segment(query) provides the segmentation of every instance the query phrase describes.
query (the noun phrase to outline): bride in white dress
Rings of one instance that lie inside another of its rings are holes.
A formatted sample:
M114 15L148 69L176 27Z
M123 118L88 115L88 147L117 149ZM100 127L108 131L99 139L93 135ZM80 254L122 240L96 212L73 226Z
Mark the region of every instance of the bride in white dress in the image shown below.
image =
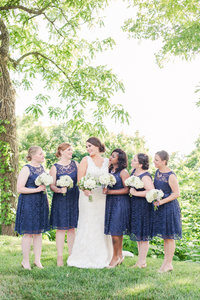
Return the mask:
M102 188L98 187L91 191L81 191L79 199L79 217L77 231L71 255L69 257L67 263L69 266L73 266L81 268L103 268L108 266L111 260L113 251L111 236L104 235L104 227L105 207L106 197L102 192ZM78 174L78 182L84 175L90 174L95 177L98 177L103 174L108 172L108 158L102 158L101 155L105 151L105 147L98 138L92 137L87 140L86 146L89 156L83 158L80 164ZM92 193L93 200L90 203L88 196Z

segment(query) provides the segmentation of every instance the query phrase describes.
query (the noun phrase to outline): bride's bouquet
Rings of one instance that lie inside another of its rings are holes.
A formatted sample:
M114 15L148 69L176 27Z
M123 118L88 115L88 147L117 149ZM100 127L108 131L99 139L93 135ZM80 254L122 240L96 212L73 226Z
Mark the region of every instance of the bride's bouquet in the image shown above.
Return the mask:
M111 187L115 185L116 183L116 179L112 174L106 173L101 175L100 175L98 180L100 184L104 187L110 186Z
M131 176L125 180L125 184L126 186L134 188L139 189L144 187L144 183L143 182L139 177L133 175ZM132 194L129 194L130 197L132 197Z
M95 187L96 189L97 183L96 179L92 176L88 174L88 175L85 176L81 178L81 179L78 184L79 188L82 190L88 190L90 191L94 189ZM92 196L90 193L89 197L89 201L92 201Z
M162 200L161 199L164 195L163 191L162 190L154 189L153 189L151 190L148 192L147 191L146 198L147 202L152 203L156 201ZM159 208L156 206L154 206L154 210L156 210Z
M49 174L45 172L44 172L38 176L35 181L35 184L38 186L43 185L47 186L53 183L53 177ZM46 193L44 190L44 194Z
M64 175L60 177L61 178L57 180L56 183L57 186L62 187L72 188L73 186L73 181L71 177L67 175ZM66 193L64 193L63 196L66 196Z

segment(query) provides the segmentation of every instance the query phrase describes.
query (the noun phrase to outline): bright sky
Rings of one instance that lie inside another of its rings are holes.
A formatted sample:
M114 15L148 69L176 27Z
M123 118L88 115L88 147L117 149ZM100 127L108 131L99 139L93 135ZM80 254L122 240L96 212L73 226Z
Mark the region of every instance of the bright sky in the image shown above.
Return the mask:
M112 122L107 121L107 126L110 131L121 132L132 134L137 130L145 137L146 142L151 154L159 150L164 149L170 153L178 150L181 154L187 154L195 148L194 143L200 133L200 109L195 104L200 96L194 92L200 81L200 56L190 62L186 62L179 59L174 60L174 62L166 63L161 70L156 64L154 54L158 50L160 46L159 42L145 41L140 42L133 39L128 39L128 34L123 32L121 28L123 21L135 13L130 9L126 9L125 5L121 0L111 2L113 3L101 14L105 16L105 27L99 30L95 29L92 33L86 31L82 34L89 35L91 39L97 37L100 39L111 36L115 40L117 44L114 50L99 54L96 60L96 64L101 64L106 65L116 73L123 82L126 90L125 94L121 93L115 95L112 100L113 103L121 103L130 114L132 119L129 126L116 125ZM17 114L21 114L27 106L27 93L20 92L17 101ZM28 91L28 98L32 99L32 93Z

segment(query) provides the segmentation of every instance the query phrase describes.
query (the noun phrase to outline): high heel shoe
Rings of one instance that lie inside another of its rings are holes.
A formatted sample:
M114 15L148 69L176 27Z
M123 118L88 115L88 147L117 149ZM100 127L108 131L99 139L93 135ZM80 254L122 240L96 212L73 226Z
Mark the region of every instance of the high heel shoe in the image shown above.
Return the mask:
M120 258L112 265L107 266L108 269L110 269L114 268L120 264L120 260L122 260Z
M40 269L44 269L44 267L40 264L42 263L38 264L37 265L34 261L34 265L38 268Z
M29 267L26 267L22 264L24 263L21 263L21 267L26 270L31 270L31 269L30 265Z
M147 264L146 263L141 265L140 266L137 262L134 266L131 267L134 268L141 268L139 269L144 268L148 267L147 266Z
M159 268L158 273L163 273L172 272L173 270L173 268L170 268L166 269L160 269Z
M119 265L122 264L124 260L124 256L123 255L121 259L120 257Z

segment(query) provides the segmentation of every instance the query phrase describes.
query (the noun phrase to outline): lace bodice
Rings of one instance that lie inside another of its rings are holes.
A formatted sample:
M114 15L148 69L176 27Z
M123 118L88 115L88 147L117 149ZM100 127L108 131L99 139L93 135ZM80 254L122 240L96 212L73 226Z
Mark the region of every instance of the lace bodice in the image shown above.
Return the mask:
M158 170L157 170L155 175L154 184L155 188L157 189L161 189L164 193L164 198L170 195L172 192L171 188L168 182L169 182L169 177L171 174L175 174L174 175L176 174L172 171L165 173L163 173Z
M70 176L72 179L74 183L75 186L77 182L77 167L75 161L72 160L69 165L63 166L65 165L61 165L57 163L54 164L54 165L56 168L56 180L60 179L61 176L66 175Z
M88 166L86 173L87 176L89 174L95 177L96 178L97 178L101 175L105 173L108 173L108 159L106 158L104 158L104 161L102 166L100 167L96 166L91 157L89 156L87 156Z
M25 186L29 188L29 187L32 188L32 187L36 188L37 186L35 185L35 181L38 176L44 172L45 172L44 168L41 164L39 167L34 167L29 164L24 165L27 166L29 169L30 174L29 175L28 179Z

